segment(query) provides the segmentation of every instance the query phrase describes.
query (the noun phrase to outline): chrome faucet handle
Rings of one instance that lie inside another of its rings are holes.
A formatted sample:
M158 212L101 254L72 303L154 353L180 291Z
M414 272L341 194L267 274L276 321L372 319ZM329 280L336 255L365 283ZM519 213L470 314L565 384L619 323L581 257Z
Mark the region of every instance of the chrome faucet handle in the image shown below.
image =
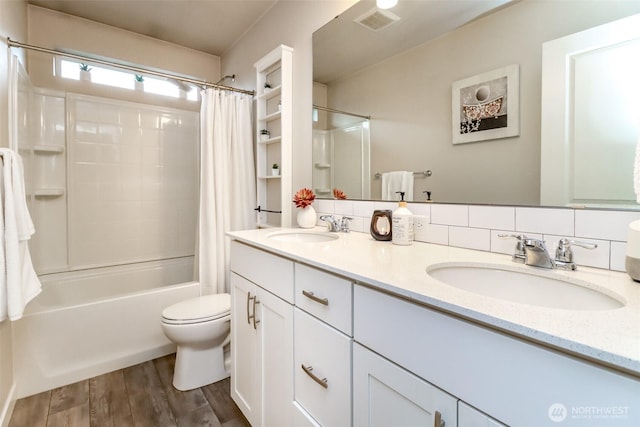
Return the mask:
M332 232L336 232L340 230L340 225L337 220L333 215L320 215L319 219L326 222L328 230Z
M597 244L582 241L570 240L566 238L561 238L558 243L555 254L555 260L557 268L560 268L570 270L576 270L577 267L573 259L573 251L571 250L571 246L578 246L583 248L592 250L597 248Z
M344 216L343 216L340 222L340 231L348 233L349 231L350 233L349 222L355 218Z
M505 239L516 239L517 241L515 251L512 257L512 261L519 263L525 263L526 255L524 243L528 238L523 234L498 234L498 237Z

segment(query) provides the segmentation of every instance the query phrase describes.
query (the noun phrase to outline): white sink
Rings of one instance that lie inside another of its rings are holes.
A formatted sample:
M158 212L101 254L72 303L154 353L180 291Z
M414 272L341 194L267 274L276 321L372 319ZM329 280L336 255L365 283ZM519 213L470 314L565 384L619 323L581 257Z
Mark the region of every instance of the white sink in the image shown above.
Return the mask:
M511 268L506 266L465 263L447 263L434 265L426 270L428 275L448 285L464 290L486 296L518 303L553 308L576 310L609 310L624 307L624 299L593 284L579 280L559 275L551 271L539 270L533 268L515 267Z
M310 243L328 242L329 241L337 240L339 237L337 233L322 232L288 231L284 231L280 232L277 232L267 235L268 238L281 241L293 242Z

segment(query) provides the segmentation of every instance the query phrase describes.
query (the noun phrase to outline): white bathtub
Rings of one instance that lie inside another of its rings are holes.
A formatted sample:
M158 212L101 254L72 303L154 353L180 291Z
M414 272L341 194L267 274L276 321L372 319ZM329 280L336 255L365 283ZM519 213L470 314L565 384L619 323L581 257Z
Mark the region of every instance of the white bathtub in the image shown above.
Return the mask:
M199 284L193 281L193 257L181 258L41 276L43 291L27 306L24 317L13 324L14 367L18 399L27 396L149 360L175 351L175 347L163 334L160 324L161 311L168 305L199 295Z

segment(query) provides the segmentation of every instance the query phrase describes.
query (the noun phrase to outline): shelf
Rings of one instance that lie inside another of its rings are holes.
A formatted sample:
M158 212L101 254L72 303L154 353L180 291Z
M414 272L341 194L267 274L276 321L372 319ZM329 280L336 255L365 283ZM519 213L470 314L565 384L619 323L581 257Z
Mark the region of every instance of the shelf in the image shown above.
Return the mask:
M281 111L275 111L275 112L268 114L258 119L258 120L267 122L274 121L281 118Z
M37 198L54 197L59 197L64 196L65 192L64 188L41 188L39 189L31 190L28 194L33 196Z
M263 100L268 100L273 98L281 94L282 86L277 86L268 91L263 91L258 97L258 99Z
M64 146L44 145L34 145L32 146L24 146L19 149L21 151L33 151L34 153L51 154L60 154L64 152Z
M327 169L331 168L331 164L327 163L315 163L315 167L319 169Z
M321 194L326 194L331 193L331 189L325 188L316 188L315 191L316 193Z
M266 176L258 176L258 179L280 179L281 177L281 175L273 176L274 175L270 175Z
M282 137L278 136L277 137L273 137L266 140L260 140L259 139L258 144L267 145L280 142Z

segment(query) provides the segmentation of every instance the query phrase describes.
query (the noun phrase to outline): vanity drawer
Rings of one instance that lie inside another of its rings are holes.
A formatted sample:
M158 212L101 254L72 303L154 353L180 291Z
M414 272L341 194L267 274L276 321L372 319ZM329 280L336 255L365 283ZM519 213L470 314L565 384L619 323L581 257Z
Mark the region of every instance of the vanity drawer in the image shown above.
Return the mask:
M351 341L349 337L306 313L296 308L294 315L294 361L294 383L295 387L294 398L299 405L307 411L309 415L321 425L335 427L351 425Z
M333 326L348 335L352 336L352 281L300 264L295 264L295 305L308 313Z
M239 275L292 304L294 299L294 262L236 241L231 241L231 250L230 269Z

